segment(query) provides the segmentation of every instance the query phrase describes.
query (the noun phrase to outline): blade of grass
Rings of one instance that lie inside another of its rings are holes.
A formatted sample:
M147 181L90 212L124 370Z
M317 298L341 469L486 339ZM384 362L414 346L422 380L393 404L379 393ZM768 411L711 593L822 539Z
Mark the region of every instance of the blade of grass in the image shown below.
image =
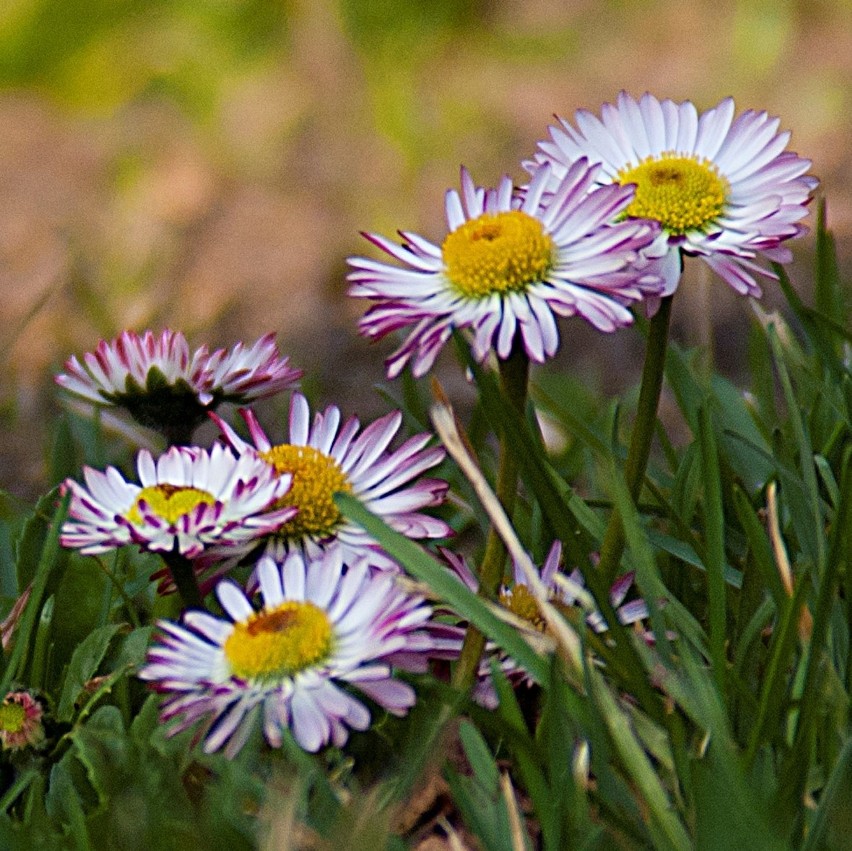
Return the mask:
M849 813L849 791L852 787L852 736L846 742L829 778L822 791L819 804L802 847L802 851L817 851L828 846L823 843L832 821L832 817L836 814L838 823L838 837L842 829L847 836ZM845 820L846 828L842 827Z
M710 654L717 686L721 695L726 694L726 636L727 610L724 572L725 562L724 535L724 522L719 462L709 407L704 404L698 412L698 439L700 447L704 489L705 558L708 593Z
M547 662L534 651L515 629L499 619L478 596L457 580L451 572L408 538L394 530L381 519L367 510L360 501L348 494L338 492L334 498L341 512L348 518L363 528L408 572L425 583L460 616L468 620L503 649L539 683L547 683Z
M512 735L503 738L512 753L518 774L529 795L539 821L546 848L559 848L559 824L554 817L554 796L542 767L544 761L530 736L513 688L495 660L491 660L491 677L498 699L498 713L505 726L511 729Z
M782 696L788 684L789 673L796 648L796 638L801 609L806 597L809 584L809 576L801 576L796 584L792 597L785 598L778 624L774 632L767 665L758 702L758 708L745 756L745 763L748 768L753 764L759 748L765 741L775 739L783 715L788 708Z
M587 665L587 680L591 697L597 706L605 723L613 746L627 774L647 806L650 832L656 849L691 849L693 845L683 824L676 814L674 807L665 790L653 765L637 740L627 717L618 705L602 676L591 666Z
M637 580L648 610L655 638L655 652L654 666L674 664L674 653L667 629L667 620L678 630L682 643L686 643L687 636L700 652L704 653L705 642L702 630L693 617L667 589L661 578L648 537L640 524L637 510L618 471L613 468L612 475L616 503L620 508L629 556L636 569ZM692 796L689 762L686 746L686 737L682 720L678 714L666 711L657 721L665 728L669 738L669 746L677 769L676 773L683 787L683 795L689 801ZM661 600L666 602L665 618L660 605Z
M767 588L770 592L779 611L785 606L787 598L783 585L773 558L769 540L764 529L744 491L737 486L733 487L733 502L736 513L749 545L749 551L755 565L759 571Z
M836 591L841 574L848 570L850 547L850 529L852 525L852 446L845 452L841 484L841 502L834 522L828 557L824 572L818 578L818 586L811 638L800 707L792 749L782 765L778 799L779 809L798 810L798 803L802 800L812 757L811 743L820 724L823 697L819 684L823 676L826 658L830 659L828 644L828 633L831 620L831 612L836 600Z
M811 522L808 526L810 533L802 543L808 545L810 557L816 562L818 574L823 572L825 565L825 541L822 533L823 523L818 486L814 461L814 452L806 432L805 425L787 369L781 344L774 326L770 325L768 333L774 360L798 451L801 470L801 478L806 496Z

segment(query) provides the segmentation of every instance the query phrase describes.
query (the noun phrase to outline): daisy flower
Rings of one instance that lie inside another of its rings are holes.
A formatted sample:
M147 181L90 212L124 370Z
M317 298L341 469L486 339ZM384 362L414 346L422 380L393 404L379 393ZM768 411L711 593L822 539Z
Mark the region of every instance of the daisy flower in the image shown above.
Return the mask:
M141 449L136 458L140 485L127 481L116 468L110 467L104 472L84 467L85 487L70 479L64 484L72 493L68 519L63 526L60 543L69 548L79 548L83 554L99 554L132 542L152 551L167 553L176 552L190 559L196 557L210 545L224 548L244 544L277 528L296 513L292 508L276 505L288 489L291 477L278 475L254 455L235 456L228 448L217 444L209 450L193 447L173 447L155 461L150 452Z
M608 627L599 611L588 611L592 603L585 589L582 574L576 569L567 577L558 571L561 554L561 542L555 541L540 571L541 582L548 591L549 602L563 614L579 606L582 597L586 613L585 622L596 633L604 633ZM537 631L544 632L546 627L535 598L519 565L514 564L512 583L501 586L498 597L499 605ZM501 652L493 642L489 642L482 660L473 694L475 701L488 708L496 706L497 700L491 677L490 659L496 659L502 670L511 681L531 685L532 681L527 674L512 658ZM627 625L639 622L648 617L647 604L641 599L624 602L633 582L634 574L630 572L617 579L610 589L610 601L621 623ZM471 590L477 592L479 583L462 556L443 549L443 554L455 575Z
M273 334L266 334L249 347L240 342L230 350L219 349L210 354L204 345L191 354L183 333L165 330L158 336L148 330L141 336L126 330L111 342L101 341L94 352L86 353L81 363L74 355L65 363L67 372L56 376L55 380L66 392L90 404L123 407L141 424L169 435L176 431L186 436L206 418L207 411L226 401L241 404L292 388L301 376L302 372L289 367L289 358L280 356Z
M427 447L432 435L424 433L410 438L394 451L387 451L402 422L402 415L396 410L360 430L359 420L353 416L342 425L339 408L331 406L311 419L308 401L296 392L291 399L288 441L273 445L251 410L242 410L253 444L247 443L220 417L212 415L227 441L239 455L259 456L274 474L292 478L292 486L278 504L296 509L295 516L280 525L269 543L268 552L279 558L296 549L314 558L324 549L336 547L347 565L368 557L372 565L395 569L395 564L361 528L342 517L332 497L336 491L351 493L398 531L412 538L443 538L453 534L445 522L420 512L423 508L442 504L449 486L443 480L423 478L413 483L420 474L443 461L445 452L439 447Z
M36 747L44 741L45 735L42 721L44 712L41 703L28 692L12 692L7 694L0 707L0 744L3 750L20 750L26 747Z
M344 566L337 551L307 563L295 553L282 565L266 555L258 563L257 572L262 603L257 611L241 589L229 579L218 584L216 593L228 619L221 619L201 611L186 611L181 624L160 622L161 638L151 649L139 676L167 695L162 708L163 722L178 721L169 734L174 734L205 718L204 750L209 753L222 749L231 757L243 746L258 716L266 739L274 748L281 745L283 731L290 729L299 746L313 753L330 742L339 747L347 741L349 729L366 730L370 723L370 710L349 690L353 687L392 714L403 716L416 700L412 686L393 678L391 661L395 655L428 652L429 638L422 628L432 611L423 601L400 590L391 574L371 572L367 564Z
M638 102L622 91L614 104L603 105L600 118L583 109L575 114L576 128L564 120L550 130L550 140L541 142L530 170L536 176L542 164L552 168L552 189L557 192L557 179L581 160L599 164L598 183L608 186L636 186L636 194L625 215L657 221L668 238L667 295L675 290L680 274L680 251L700 258L740 294L755 296L762 294L754 275L775 279L776 275L756 262L761 257L780 263L789 262L792 254L780 243L807 231L799 222L806 214L806 206L818 180L805 174L812 162L785 150L791 134L778 132L779 120L764 112L746 111L734 120L734 101L729 97L700 116L692 102L659 101L647 92Z
M454 328L472 330L474 355L481 361L493 346L501 360L507 358L518 333L530 358L540 363L554 355L560 343L555 317L579 315L607 333L633 321L626 304L660 292L663 281L648 268L641 272L633 264L659 233L656 223L617 219L633 201L633 186L595 187L598 168L582 161L563 171L555 182L549 166L540 169L523 192L516 192L506 176L495 190L476 187L466 169L461 172L461 194L451 189L446 196L447 235L439 247L417 234L402 232L402 246L373 233L364 236L407 268L360 257L349 258L350 296L376 301L358 325L363 335L376 339L402 327L410 329L404 343L387 361L387 375L394 378L411 360L413 374L418 377L428 371Z

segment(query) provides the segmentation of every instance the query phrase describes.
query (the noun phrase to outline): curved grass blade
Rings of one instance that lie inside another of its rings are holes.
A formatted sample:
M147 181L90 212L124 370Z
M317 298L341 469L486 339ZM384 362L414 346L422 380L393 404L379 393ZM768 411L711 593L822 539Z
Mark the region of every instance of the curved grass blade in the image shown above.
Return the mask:
M544 686L547 682L548 666L546 660L532 649L516 629L500 620L479 597L454 577L450 571L408 538L394 530L378 517L367 510L360 501L345 493L336 493L334 499L340 510L346 517L359 525L372 537L410 574L424 582L462 617L466 619L504 650L538 682Z

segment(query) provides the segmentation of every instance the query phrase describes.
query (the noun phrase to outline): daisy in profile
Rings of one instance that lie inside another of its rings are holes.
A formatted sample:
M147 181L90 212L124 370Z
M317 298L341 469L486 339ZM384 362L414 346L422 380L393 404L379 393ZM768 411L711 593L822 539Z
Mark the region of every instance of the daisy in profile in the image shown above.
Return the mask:
M301 747L313 753L329 743L342 747L350 729L365 730L371 722L370 710L349 689L354 688L394 715L404 715L416 700L412 686L393 678L392 660L410 652L427 653L431 643L423 628L432 611L423 601L400 590L392 574L371 572L365 563L344 568L337 551L309 563L294 553L282 566L270 557L260 559L257 572L262 603L257 611L241 589L229 579L218 584L216 591L227 620L199 611L187 611L181 624L160 622L160 640L149 650L147 662L138 675L167 696L161 709L164 722L177 721L170 731L172 735L204 719L204 750L233 756L242 747L258 719L269 745L280 747L283 731L290 730Z
M427 372L454 329L471 329L475 357L481 361L493 347L500 359L508 357L517 333L529 357L538 363L554 355L560 342L555 317L581 316L600 330L610 332L633 321L626 305L661 291L662 279L649 267L641 271L634 265L660 232L656 223L629 219L617 221L633 201L633 186L595 187L598 168L580 160L555 178L551 166L540 168L523 192L516 191L506 176L495 190L476 187L466 169L461 172L461 193L451 190L446 195L446 215L449 232L439 246L414 233L402 232L401 246L374 233L365 237L404 266L392 265L361 257L350 258L349 295L377 302L359 322L362 334L377 339L399 328L409 329L404 343L387 361L387 376L394 377L411 361L413 374L418 377Z
M179 554L190 559L197 557L209 546L225 548L242 545L276 529L295 514L294 508L275 505L286 494L291 477L277 475L261 459L251 455L236 456L224 446L216 444L209 450L193 447L173 447L155 461L150 452L141 449L136 459L140 484L127 481L115 467L102 471L84 467L85 486L69 479L64 484L72 493L68 519L63 526L60 540L65 547L78 548L83 554L98 554L131 543L150 551Z
M449 485L443 480L417 477L443 460L443 448L427 446L433 437L425 432L410 438L392 452L387 449L401 426L402 416L397 410L362 429L354 416L341 425L340 409L331 405L312 419L306 398L296 392L291 399L288 442L273 444L250 409L241 411L253 443L247 443L220 417L212 415L232 448L240 455L261 459L273 474L292 480L292 485L277 505L294 509L294 516L277 527L266 551L281 559L295 549L313 558L327 548L339 549L344 563L352 564L367 557L373 566L395 568L395 564L359 526L344 519L332 498L336 491L351 493L394 529L412 538L442 538L452 535L449 525L420 511L443 503Z
M806 231L800 223L818 180L805 174L812 163L785 149L791 134L778 132L779 120L764 112L746 111L734 120L734 101L729 97L700 116L692 102L660 101L648 93L637 101L622 91L614 104L603 105L600 118L583 109L574 114L576 127L564 120L550 130L550 140L541 142L533 164L528 164L534 176L543 164L552 167L551 189L558 192L558 178L583 160L600 165L597 182L605 186L636 186L635 197L625 211L628 217L658 221L668 239L667 295L675 290L680 276L680 253L698 256L740 294L755 296L762 294L755 275L775 279L775 274L757 262L761 258L785 264L792 258L783 242Z
M185 443L196 426L206 419L207 413L223 402L244 404L294 387L303 373L290 367L288 358L280 355L273 334L266 334L249 347L240 342L229 350L219 349L210 354L204 345L191 354L183 334L165 329L159 336L148 330L141 336L125 330L113 342L101 341L94 352L85 354L81 363L74 355L65 363L66 372L57 376L55 380L67 393L91 405L123 407L141 424L158 430L170 438L179 436Z
M568 577L558 571L561 554L561 542L555 541L540 571L540 579L548 593L549 601L561 613L567 615L571 610L580 611L585 610L585 622L595 633L604 633L609 627L600 612L593 608L594 604L584 585L581 573L575 569ZM501 607L538 632L546 632L546 625L534 596L519 565L514 564L512 583L503 584L499 591L498 602ZM495 659L511 682L529 684L533 682L525 671L515 661L489 642L482 660L473 694L475 700L487 708L496 707L497 700L491 677L490 660ZM632 572L619 577L610 589L610 601L621 623L627 625L637 623L648 617L647 604L641 599L624 602L635 578ZM455 575L471 590L477 592L479 583L462 556L444 549L443 554ZM452 637L447 626L441 634L448 641Z

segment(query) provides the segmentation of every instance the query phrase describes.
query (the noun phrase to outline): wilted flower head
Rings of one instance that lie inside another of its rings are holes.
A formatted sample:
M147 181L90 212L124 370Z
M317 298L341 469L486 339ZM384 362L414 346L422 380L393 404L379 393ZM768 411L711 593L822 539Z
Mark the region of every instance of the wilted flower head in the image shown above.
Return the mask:
M398 532L413 538L441 538L453 534L446 523L419 510L443 503L448 487L446 481L428 478L414 479L444 459L444 449L427 445L433 437L425 432L410 438L394 451L387 450L403 420L397 410L362 428L354 416L341 425L340 409L331 405L312 419L306 398L295 392L291 401L288 438L285 443L273 444L251 411L242 410L253 444L245 443L228 424L214 415L228 443L238 454L259 458L277 475L292 477L292 486L278 504L294 508L294 516L276 530L267 551L281 559L294 550L316 558L324 549L339 549L344 563L351 564L367 558L373 566L392 567L396 566L361 528L341 515L332 497L336 491L351 493Z
M217 586L217 595L228 619L218 618L201 611L186 611L181 625L161 621L161 634L139 676L167 695L161 715L166 722L177 719L173 734L205 719L204 750L211 753L222 748L231 757L242 747L258 718L267 741L275 748L281 745L283 731L290 729L301 747L313 752L330 742L340 747L347 741L349 729L364 730L370 725L370 711L349 689L353 687L393 714L404 715L416 700L412 686L393 678L392 666L410 654L428 654L431 639L423 628L432 611L421 599L402 592L391 573L371 571L367 564L344 566L338 552L324 553L318 561L306 561L295 552L283 565L266 556L259 561L257 572L262 603L258 611L238 586L227 579Z
M188 558L195 558L208 546L235 547L269 533L296 514L292 508L276 506L276 502L285 496L291 478L278 476L255 455L238 456L218 443L209 450L193 447L173 447L155 461L150 452L141 449L136 458L140 484L126 481L116 468L109 467L105 472L84 467L85 487L70 479L64 484L72 493L68 519L63 526L60 542L67 547L78 548L85 554L98 554L132 542L150 551L168 553L174 551Z
M649 246L660 231L655 223L619 219L633 199L633 186L595 187L597 168L581 160L555 178L549 165L539 170L524 191L515 191L511 180L505 176L495 190L476 187L466 169L461 172L462 193L451 190L446 195L446 217L450 231L439 246L414 233L402 232L402 246L372 233L365 237L408 268L402 268L361 257L350 258L350 295L376 302L360 322L360 331L374 339L401 328L410 329L403 344L386 363L389 377L395 377L410 360L415 377L426 373L454 329L471 329L475 357L481 361L493 347L499 358L507 358L517 334L530 358L540 363L554 355L560 342L555 317L581 316L601 331L612 331L633 321L626 305L662 290L662 280L652 268L639 269L635 266L640 250Z
M41 703L26 691L8 693L0 706L0 744L4 750L18 750L28 747L36 747L43 741L45 736L42 720L44 712Z
M575 114L576 127L564 120L550 130L550 139L539 144L534 163L528 165L535 176L542 164L551 166L556 179L581 160L601 165L597 180L601 185L636 186L636 194L624 214L658 221L668 239L667 294L675 291L680 275L680 252L698 256L740 294L759 296L761 291L754 274L774 279L777 275L756 262L761 257L781 263L790 261L790 251L780 243L807 230L799 223L818 180L805 174L812 163L785 149L791 134L778 132L779 119L749 109L734 120L734 101L729 97L700 116L692 102L660 101L648 93L637 101L622 91L614 104L603 105L600 118L583 109Z
M292 388L301 376L301 371L290 368L288 358L280 356L273 334L267 334L249 347L240 342L229 350L219 349L210 354L204 345L191 354L185 337L179 332L165 330L158 336L148 330L141 336L126 330L111 342L101 341L94 352L85 354L81 363L74 355L66 363L67 372L57 376L56 381L66 392L91 404L123 407L142 425L161 431L168 437L175 433L190 434L193 428L205 420L207 413L224 401L241 404Z

